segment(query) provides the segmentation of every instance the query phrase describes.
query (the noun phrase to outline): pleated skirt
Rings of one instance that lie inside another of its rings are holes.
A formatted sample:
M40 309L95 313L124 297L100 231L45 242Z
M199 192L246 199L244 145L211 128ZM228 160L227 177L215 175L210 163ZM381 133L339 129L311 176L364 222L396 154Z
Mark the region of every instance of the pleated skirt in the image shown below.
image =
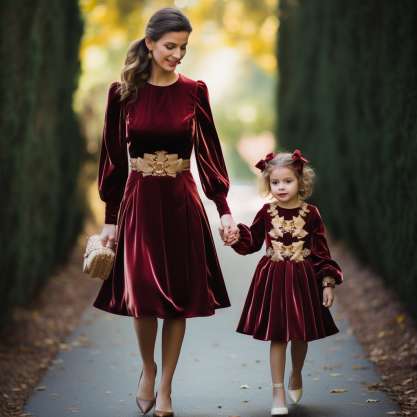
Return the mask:
M311 341L329 336L339 332L335 324L329 309L323 306L323 291L315 276L313 268L307 257L303 262L283 261L273 261L265 255L257 265L248 293L237 329L237 332L253 336L255 339L287 342L293 340Z

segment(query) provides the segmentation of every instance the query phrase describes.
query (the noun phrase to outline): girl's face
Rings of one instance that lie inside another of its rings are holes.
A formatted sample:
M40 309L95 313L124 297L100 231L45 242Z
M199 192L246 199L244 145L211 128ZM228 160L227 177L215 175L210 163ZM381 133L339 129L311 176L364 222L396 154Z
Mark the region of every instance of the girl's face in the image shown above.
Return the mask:
M270 184L271 192L278 202L285 205L290 205L298 201L299 183L297 178L294 172L291 168L287 167L276 167L271 171L270 176Z
M170 72L174 72L181 59L186 55L186 47L188 42L189 32L183 31L181 32L167 32L157 41L152 41L147 38L145 41L148 49L152 51L153 60L153 64L159 66L163 71Z

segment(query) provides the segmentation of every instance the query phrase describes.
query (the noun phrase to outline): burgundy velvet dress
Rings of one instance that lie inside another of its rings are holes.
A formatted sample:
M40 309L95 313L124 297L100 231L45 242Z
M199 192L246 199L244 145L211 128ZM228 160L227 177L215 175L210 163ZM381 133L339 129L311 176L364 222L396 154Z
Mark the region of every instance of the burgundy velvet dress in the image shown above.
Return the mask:
M300 207L290 209L282 208L275 202L264 205L258 213L250 227L239 223L240 237L238 242L232 246L235 251L243 255L259 251L265 240L266 252L257 265L248 293L237 329L241 333L251 335L256 339L288 342L292 340L313 341L339 332L328 309L322 305L323 299L322 279L328 276L334 278L336 285L343 283L342 272L338 264L331 258L325 235L325 229L318 208L304 202Z
M229 180L210 107L207 86L202 80L194 81L179 73L179 79L169 86L158 86L147 83L139 92L137 99L126 105L120 103L117 82L112 83L109 89L99 166L99 196L106 204L105 223L118 224L115 263L110 277L104 281L93 306L111 313L135 317L150 316L162 318L184 318L213 315L216 309L231 306L216 253L208 220L190 170L184 171L175 176L143 176L142 172L134 171L128 172L127 143L130 157L135 158L144 154L164 150L181 158L189 159L194 146L198 171L204 192L208 198L214 201L220 216L230 212L226 199L229 187Z

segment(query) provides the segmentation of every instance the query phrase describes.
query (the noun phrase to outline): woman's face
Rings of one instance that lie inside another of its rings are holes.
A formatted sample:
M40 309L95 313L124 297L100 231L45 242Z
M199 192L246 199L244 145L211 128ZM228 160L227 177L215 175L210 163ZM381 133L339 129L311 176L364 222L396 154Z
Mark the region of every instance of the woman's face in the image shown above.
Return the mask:
M180 32L167 32L157 41L153 41L146 39L147 48L152 51L153 59L153 63L160 67L163 70L169 72L174 72L177 66L186 53L186 48L190 32L182 31Z

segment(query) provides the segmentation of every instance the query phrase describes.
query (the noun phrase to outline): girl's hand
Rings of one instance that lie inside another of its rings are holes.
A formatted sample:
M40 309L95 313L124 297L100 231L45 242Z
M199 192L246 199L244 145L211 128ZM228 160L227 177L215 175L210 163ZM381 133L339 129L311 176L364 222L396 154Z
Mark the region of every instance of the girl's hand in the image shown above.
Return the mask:
M219 229L220 235L225 244L229 246L237 242L239 238L239 230L231 215L232 214L224 214L221 218L221 226Z
M223 228L220 226L218 230L221 238L226 246L230 246L238 242L238 241L240 237L240 232L238 228L237 231L234 235L234 238L229 241L231 242L225 240L224 232Z
M115 240L117 233L117 225L111 224L104 224L102 231L100 235L101 241L103 245L109 247L113 249L115 245Z
M323 305L328 308L332 306L334 299L333 287L325 287L323 290Z

